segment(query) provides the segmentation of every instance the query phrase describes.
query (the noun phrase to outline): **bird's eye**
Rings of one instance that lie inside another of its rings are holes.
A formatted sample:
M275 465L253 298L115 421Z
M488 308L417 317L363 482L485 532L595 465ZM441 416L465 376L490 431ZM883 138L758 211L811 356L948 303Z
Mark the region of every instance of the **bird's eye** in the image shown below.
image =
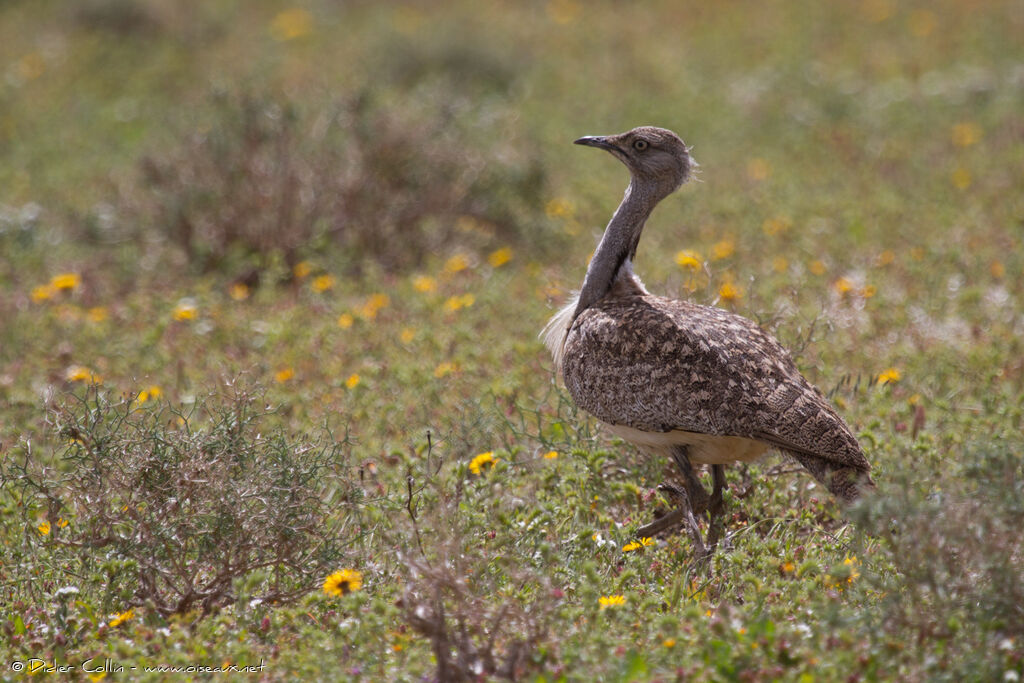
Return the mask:
M637 139L633 144L634 149L638 151L643 151L647 149L649 145L647 141L642 139Z

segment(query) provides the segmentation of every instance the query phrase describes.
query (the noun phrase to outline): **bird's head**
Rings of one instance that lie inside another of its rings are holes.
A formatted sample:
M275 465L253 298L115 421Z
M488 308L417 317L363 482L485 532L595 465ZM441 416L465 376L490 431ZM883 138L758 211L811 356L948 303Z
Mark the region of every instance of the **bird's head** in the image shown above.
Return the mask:
M645 125L617 135L584 137L574 140L575 144L590 146L607 150L627 166L635 182L654 187L662 197L671 194L690 178L696 163L691 159L687 146L673 131Z

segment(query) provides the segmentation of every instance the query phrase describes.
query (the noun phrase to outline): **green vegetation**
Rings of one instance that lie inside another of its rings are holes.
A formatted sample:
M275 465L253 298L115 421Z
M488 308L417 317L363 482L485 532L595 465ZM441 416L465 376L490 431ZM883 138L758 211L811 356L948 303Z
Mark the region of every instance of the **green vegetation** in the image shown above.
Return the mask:
M143 667L259 667L266 680L795 680L1019 680L1024 673L1024 283L1024 16L1016 2L684 3L339 3L48 1L0 4L0 568L0 657L5 678L34 657L78 680L164 678ZM854 428L873 463L879 496L845 512L793 464L776 457L729 471L730 544L701 571L683 534L636 544L635 530L668 505L657 487L673 470L600 432L555 382L537 332L582 277L586 260L627 179L609 157L570 145L580 135L618 132L643 123L672 128L694 147L700 178L663 203L648 225L636 266L651 290L732 308L774 331Z

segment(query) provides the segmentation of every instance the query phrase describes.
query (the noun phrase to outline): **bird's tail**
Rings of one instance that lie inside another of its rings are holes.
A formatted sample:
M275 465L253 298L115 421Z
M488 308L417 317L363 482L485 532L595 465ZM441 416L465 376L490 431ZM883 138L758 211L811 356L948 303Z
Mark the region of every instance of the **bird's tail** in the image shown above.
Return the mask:
M834 462L816 456L791 451L787 453L793 457L835 496L846 505L855 502L862 494L876 490L876 486L868 471Z

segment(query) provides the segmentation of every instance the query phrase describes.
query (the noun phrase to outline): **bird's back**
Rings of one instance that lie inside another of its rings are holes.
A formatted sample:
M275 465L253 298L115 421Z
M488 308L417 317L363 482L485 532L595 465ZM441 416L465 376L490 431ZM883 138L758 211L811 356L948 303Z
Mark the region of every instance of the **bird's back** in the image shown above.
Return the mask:
M637 292L627 296L609 296L582 312L570 327L562 349L562 372L567 387L578 406L607 423L648 433L685 432L752 439L774 446L792 454L814 456L833 464L865 471L871 469L852 433L819 390L804 378L780 343L752 321L724 310Z

